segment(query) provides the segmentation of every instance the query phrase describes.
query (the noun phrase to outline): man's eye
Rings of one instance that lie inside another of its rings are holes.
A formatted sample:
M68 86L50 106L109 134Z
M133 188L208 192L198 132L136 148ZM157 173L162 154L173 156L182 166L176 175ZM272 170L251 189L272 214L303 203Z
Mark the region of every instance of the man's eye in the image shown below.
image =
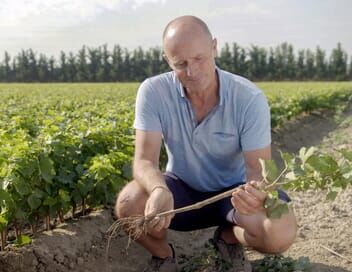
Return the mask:
M186 67L186 63L184 62L182 63L175 64L175 67L179 69L182 68Z

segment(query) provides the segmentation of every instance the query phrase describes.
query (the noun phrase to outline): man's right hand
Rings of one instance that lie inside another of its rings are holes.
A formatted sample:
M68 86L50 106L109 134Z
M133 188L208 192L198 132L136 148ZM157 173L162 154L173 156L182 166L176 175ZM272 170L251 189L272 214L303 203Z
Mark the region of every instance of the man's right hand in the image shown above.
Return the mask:
M144 214L147 217L152 217L159 213L170 210L174 209L174 201L172 193L167 187L161 186L163 187L157 187L153 189L146 203ZM148 227L154 230L159 232L163 229L167 229L169 226L174 215L164 217L158 218L160 217L156 217L148 223Z

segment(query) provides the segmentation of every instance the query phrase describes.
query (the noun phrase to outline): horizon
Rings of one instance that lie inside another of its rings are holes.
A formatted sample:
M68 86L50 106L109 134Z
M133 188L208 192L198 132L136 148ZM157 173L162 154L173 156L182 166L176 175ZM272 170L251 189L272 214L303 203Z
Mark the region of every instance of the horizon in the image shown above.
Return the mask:
M339 42L350 58L352 54L352 36L349 31L352 27L352 21L349 12L352 8L352 1L344 0L334 1L330 0L303 2L303 0L293 2L286 0L275 1L265 0L260 1L230 0L196 0L192 2L181 0L177 2L168 0L117 0L113 1L103 0L76 1L56 0L47 1L39 0L28 1L22 0L13 1L9 0L0 0L0 31L2 35L0 42L0 59L6 50L11 56L16 56L21 50L33 49L34 52L57 58L61 52L77 52L84 45L90 48L95 48L107 44L109 49L116 44L131 51L140 46L144 50L154 47L161 47L161 37L163 29L169 21L181 15L190 14L197 16L207 23L214 37L218 39L219 51L224 45L226 41L231 44L235 42L245 49L253 45L265 48L275 47L285 42L292 45L296 51L303 49L309 49L315 52L317 45L329 55Z

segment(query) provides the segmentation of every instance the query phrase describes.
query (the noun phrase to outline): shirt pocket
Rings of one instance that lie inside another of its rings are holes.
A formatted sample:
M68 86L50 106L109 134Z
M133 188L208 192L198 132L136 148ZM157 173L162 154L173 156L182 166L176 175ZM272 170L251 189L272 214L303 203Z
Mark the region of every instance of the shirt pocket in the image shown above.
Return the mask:
M209 145L208 146L208 150L211 156L226 163L230 159L234 159L235 156L239 149L239 145L238 142L239 142L237 134L233 132L219 131L213 131L215 132L211 132L210 137Z

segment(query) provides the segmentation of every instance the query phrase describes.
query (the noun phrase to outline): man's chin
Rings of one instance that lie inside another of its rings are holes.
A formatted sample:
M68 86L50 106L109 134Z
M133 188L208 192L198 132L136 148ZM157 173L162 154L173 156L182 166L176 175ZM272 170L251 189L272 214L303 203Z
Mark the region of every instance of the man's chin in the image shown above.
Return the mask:
M202 86L203 85L199 83L201 82L188 82L186 86L187 89L191 91L193 90L197 91L201 90Z

